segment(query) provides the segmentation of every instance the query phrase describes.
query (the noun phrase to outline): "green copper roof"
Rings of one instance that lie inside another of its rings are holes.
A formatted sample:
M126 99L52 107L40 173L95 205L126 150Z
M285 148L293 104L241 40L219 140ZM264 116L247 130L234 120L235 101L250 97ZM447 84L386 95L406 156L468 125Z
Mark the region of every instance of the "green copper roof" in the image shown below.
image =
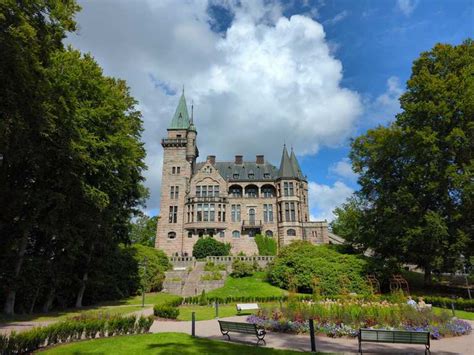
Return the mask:
M293 166L289 156L285 145L283 148L282 156L280 166L279 173L279 177L282 178L291 178L295 177L295 174L293 170Z
M184 91L183 91L173 118L171 124L168 129L188 129L190 125L190 122L187 107L185 98L184 93Z
M291 151L290 160L292 165L293 171L298 178L303 179L304 179L302 172L295 154L294 153L293 149L291 149Z

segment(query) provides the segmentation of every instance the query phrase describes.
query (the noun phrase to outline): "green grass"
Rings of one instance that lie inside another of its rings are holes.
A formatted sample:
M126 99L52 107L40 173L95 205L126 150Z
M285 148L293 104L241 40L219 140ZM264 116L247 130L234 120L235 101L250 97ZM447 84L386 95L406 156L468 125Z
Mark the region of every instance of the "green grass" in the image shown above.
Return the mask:
M264 355L268 355L273 354L277 355L304 354L301 352L282 350L237 344L221 341L212 340L201 338L194 338L186 334L178 333L159 333L157 334L147 334L131 336L124 336L85 341L54 347L43 352L46 354L101 354L122 354L126 355L131 354L213 354L240 355L245 354Z
M0 323L7 323L23 321L33 321L37 322L52 321L59 321L85 314L91 315L100 313L117 314L126 314L141 310L142 296L135 296L120 300L101 303L97 305L80 309L74 308L61 311L55 311L48 313L37 313L29 315L15 315L11 317L9 316L0 315ZM160 304L168 300L175 298L177 296L164 293L147 293L145 299L145 308L150 308L156 304Z
M470 312L461 310L455 310L455 316L458 318L468 320L474 320L474 312ZM439 314L443 312L448 312L451 316L452 314L452 313L451 309L446 309L438 307L433 307L433 309L434 313Z
M238 278L229 277L226 279L224 287L216 289L207 293L208 297L216 296L217 297L240 296L246 297L251 296L262 296L260 297L285 295L288 292L270 284L266 280L266 272L256 272L253 276Z

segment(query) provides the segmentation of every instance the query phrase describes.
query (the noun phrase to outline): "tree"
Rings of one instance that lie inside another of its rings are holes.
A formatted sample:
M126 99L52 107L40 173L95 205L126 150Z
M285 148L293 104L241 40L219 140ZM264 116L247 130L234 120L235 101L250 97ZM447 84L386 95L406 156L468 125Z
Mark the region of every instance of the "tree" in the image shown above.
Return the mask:
M335 219L330 224L332 232L343 238L349 243L353 245L356 249L363 246L364 235L366 231L366 227L363 222L364 218L364 207L361 200L355 194L347 199L347 201L341 206L336 208L333 212Z
M259 253L259 255L266 256L276 255L277 251L277 244L275 239L271 237L267 236L263 236L259 234L258 233L255 237L255 241L257 245Z
M155 245L155 240L159 216L150 217L144 214L140 215L131 225L130 237L130 241L135 244L141 244L145 246L154 247Z
M200 239L193 245L193 256L198 259L204 258L208 256L228 256L231 248L231 246L229 243L223 243L216 240L212 237L205 237Z
M353 141L350 155L355 172L360 175L359 182L361 186L358 196L366 207L363 211L364 234L359 238L362 244L373 249L377 254L387 257L393 256L400 262L413 263L425 269L425 283L431 282L431 272L435 269L451 270L460 254L473 255L474 217L474 108L474 45L472 40L466 40L463 44L456 46L438 44L431 51L423 53L413 64L412 74L407 84L407 90L400 98L402 111L391 126L374 128Z

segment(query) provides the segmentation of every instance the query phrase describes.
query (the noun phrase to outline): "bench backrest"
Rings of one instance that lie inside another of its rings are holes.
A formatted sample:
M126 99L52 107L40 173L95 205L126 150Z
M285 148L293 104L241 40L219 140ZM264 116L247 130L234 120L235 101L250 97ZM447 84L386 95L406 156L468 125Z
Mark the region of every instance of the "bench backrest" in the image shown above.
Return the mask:
M219 320L220 327L222 331L227 331L243 333L252 334L256 334L257 332L257 328L255 324L247 323L234 322L224 321Z
M428 345L430 338L430 332L400 331L383 330L365 329L360 329L360 338L362 341L373 342L401 343L410 344L423 344Z
M237 304L236 306L238 310L244 310L259 309L258 304L254 303L250 303L246 304Z

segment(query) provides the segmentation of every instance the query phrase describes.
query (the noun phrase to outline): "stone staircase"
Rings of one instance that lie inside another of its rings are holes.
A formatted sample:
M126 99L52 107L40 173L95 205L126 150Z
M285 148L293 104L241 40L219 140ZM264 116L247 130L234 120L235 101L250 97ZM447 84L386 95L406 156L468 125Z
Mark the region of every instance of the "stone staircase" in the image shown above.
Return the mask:
M204 289L207 292L213 289L218 288L223 286L228 272L221 272L222 276L222 280L216 280L204 281L200 278L207 273L204 269L206 262L197 261L192 264L194 265L186 268L182 266L174 266L174 270L165 273L166 276L163 285L163 291L173 294L180 295L184 297L200 295Z

